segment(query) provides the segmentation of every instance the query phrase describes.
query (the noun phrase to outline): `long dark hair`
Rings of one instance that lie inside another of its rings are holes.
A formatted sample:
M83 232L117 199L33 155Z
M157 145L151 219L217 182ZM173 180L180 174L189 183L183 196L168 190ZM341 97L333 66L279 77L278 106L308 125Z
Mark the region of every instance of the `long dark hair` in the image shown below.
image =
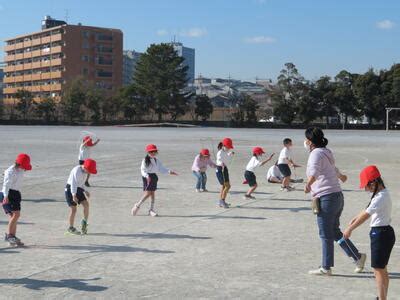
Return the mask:
M382 178L380 177L378 177L378 178L368 183L368 185L372 183L375 183L375 187L371 197L371 200L367 206L367 209L371 203L372 199L375 197L378 192L379 186L381 185L384 189L386 188Z
M223 144L224 143L220 142L217 147L219 151L220 150L223 148Z
M325 138L322 129L318 127L310 127L306 129L305 133L305 137L312 142L313 145L317 148L325 148L328 144L328 139Z
M145 157L145 166L148 167L151 163L151 157L147 154Z

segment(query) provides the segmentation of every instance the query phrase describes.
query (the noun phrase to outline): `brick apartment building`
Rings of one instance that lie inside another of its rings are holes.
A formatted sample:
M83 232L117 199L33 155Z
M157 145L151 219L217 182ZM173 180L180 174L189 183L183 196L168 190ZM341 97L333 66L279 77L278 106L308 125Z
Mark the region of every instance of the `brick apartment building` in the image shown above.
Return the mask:
M59 98L66 84L73 79L81 76L92 82L108 94L113 94L122 84L123 46L123 35L122 30L79 25L70 25L65 22L46 17L42 24L41 31L15 37L6 40L4 61L6 65L4 69L5 76L4 81L5 86L3 91L5 103L14 103L15 93L22 88L32 92L36 100L46 97Z

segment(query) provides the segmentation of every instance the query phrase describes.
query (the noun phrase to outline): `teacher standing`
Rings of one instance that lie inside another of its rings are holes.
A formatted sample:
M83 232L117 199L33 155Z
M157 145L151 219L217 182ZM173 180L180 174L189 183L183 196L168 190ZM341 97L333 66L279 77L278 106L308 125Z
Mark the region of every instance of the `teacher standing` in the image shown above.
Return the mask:
M334 241L338 242L340 246L349 257L353 259L356 265L355 272L360 274L365 266L366 254L361 254L350 240L343 238L343 234L340 229L340 217L342 213L344 205L344 199L341 187L338 179L338 175L333 154L330 150L326 148L328 141L324 136L323 131L317 127L310 127L305 132L305 137L304 146L310 153L307 165L307 182L304 191L311 194L313 198L318 198L320 205L319 213L317 215L317 222L319 230L319 234L322 244L322 265L317 269L309 271L309 274L327 276L332 275L331 269L334 265Z

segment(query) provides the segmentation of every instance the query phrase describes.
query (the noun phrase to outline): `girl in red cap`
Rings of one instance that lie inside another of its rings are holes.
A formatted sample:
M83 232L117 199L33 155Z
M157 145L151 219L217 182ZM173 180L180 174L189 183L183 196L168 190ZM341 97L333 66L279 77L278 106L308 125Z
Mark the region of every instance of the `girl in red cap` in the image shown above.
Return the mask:
M260 160L265 153L262 147L255 147L252 151L253 155L246 167L245 174L244 172L245 181L250 187L250 188L246 194L245 193L244 199L255 199L255 197L251 195L256 189L258 185L257 186L256 176L254 172L255 168L259 167L264 165L271 160L274 154L271 154L269 158L263 161Z
M82 165L78 165L71 170L65 189L65 193L66 201L70 209L68 234L80 235L81 234L87 234L88 221L89 213L89 205L88 198L90 197L90 193L84 190L84 186L85 178L87 174L97 174L96 161L91 159L85 159ZM83 208L84 217L81 222L81 233L74 227L75 216L77 211L77 205L82 204Z
M158 214L154 211L155 197L155 192L157 189L158 178L157 173L161 172L159 173L174 175L178 175L177 173L164 167L160 160L156 158L158 151L157 146L153 144L146 145L146 151L147 153L141 164L141 172L143 184L143 189L144 193L140 201L135 204L131 210L131 214L135 216L143 203L146 199L151 198L150 210L149 210L148 214L153 217L158 216Z
M90 158L91 150L91 148L95 146L99 143L100 139L97 139L94 143L92 137L88 135L86 135L83 139L79 149L79 164L82 165L83 165L84 160ZM90 187L89 180L90 174L87 174L87 176L85 182L85 186Z
M229 204L225 200L228 193L231 187L230 183L228 167L226 166L230 163L230 159L235 153L231 150L234 148L232 139L228 138L224 138L218 145L218 150L217 154L216 163L217 167L216 174L218 180L221 185L221 190L220 195L219 206L225 208L229 208Z
M207 177L206 172L208 166L215 168L217 167L215 163L211 160L210 155L210 153L208 149L202 149L199 154L195 157L192 167L192 171L197 180L196 187L196 192L209 192L206 188Z
M370 225L371 255L371 265L374 270L375 277L379 296L378 299L387 299L389 281L389 277L387 267L391 252L395 243L395 234L393 229L390 225L391 219L392 202L388 191L385 186L380 173L376 166L368 166L361 171L360 176L360 187L373 194L371 200L366 209L362 211L355 217L351 221L343 234L345 238L350 238L352 231L362 224L371 217Z
M24 245L19 238L16 237L17 226L17 222L20 216L21 204L21 197L20 188L24 172L32 169L29 155L23 153L18 155L16 159L14 164L7 169L4 174L4 180L1 195L0 195L5 213L9 215L8 231L5 235L5 241L9 243L11 247L12 246L22 246Z

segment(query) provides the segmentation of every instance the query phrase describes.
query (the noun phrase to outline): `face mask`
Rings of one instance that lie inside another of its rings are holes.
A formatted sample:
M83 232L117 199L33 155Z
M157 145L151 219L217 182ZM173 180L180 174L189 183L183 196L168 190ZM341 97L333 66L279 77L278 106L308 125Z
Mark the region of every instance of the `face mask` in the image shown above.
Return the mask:
M309 144L305 139L304 144L304 148L308 151L310 152L311 150L311 144Z

